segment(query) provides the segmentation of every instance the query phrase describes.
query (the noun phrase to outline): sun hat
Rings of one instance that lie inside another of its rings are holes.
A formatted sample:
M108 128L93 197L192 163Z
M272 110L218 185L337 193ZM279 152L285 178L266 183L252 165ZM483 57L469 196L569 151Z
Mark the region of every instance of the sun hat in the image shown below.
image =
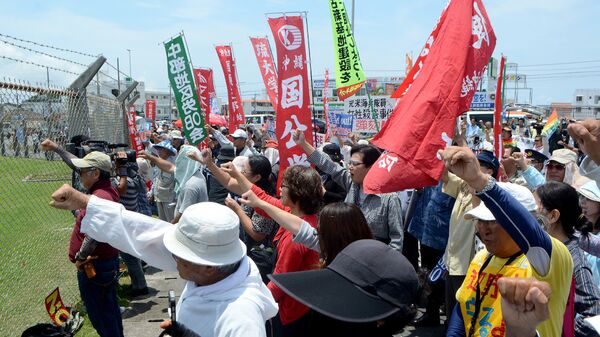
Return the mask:
M600 202L600 190L596 181L589 181L583 185L577 190L580 194L586 198L596 202Z
M190 206L184 211L178 223L167 229L163 238L163 242L168 251L179 258L197 264L211 266L229 265L241 260L246 254L246 246L239 238L239 218L231 209L223 205L211 202L202 202Z
M98 151L92 151L82 158L75 158L71 160L74 166L81 169L84 168L97 168L103 171L111 173L112 169L112 165L110 157L108 155Z
M231 135L232 138L240 138L247 139L248 137L247 132L241 129L236 129Z
M501 188L506 191L530 212L537 211L537 206L533 194L529 189L523 186L512 183L502 182L495 183ZM478 206L465 213L464 218L468 220L476 219L486 221L491 221L495 220L495 217L482 201Z
M553 151L549 161L554 161L559 163L565 165L571 162L576 163L578 158L577 153L568 149L558 149L554 151Z
M172 139L179 139L183 140L185 138L182 135L181 131L177 130L172 130L169 134Z
M337 320L360 323L371 322L387 317L398 311L400 307L407 306L413 303L418 291L418 279L414 268L400 252L379 241L366 239L353 242L344 248L335 258L332 263L323 269L268 275L271 280L286 293L295 299L322 314Z
M177 155L177 150L174 148L169 140L164 140L154 146L157 150L161 148L169 151L173 155Z

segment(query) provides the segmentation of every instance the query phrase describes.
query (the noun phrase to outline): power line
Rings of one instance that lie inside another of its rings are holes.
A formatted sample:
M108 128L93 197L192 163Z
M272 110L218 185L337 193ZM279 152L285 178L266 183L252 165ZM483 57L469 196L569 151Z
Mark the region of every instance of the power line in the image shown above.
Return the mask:
M596 63L600 62L600 60L588 60L586 61L581 61L565 62L555 63L541 64L521 65L518 66L519 68L528 67L550 66L559 65L568 65L575 64L592 63Z
M57 47L56 46L48 45L28 40L19 38L4 34L0 33L0 36L3 37L8 38L19 41L32 44L43 47L72 53L90 57L96 58L100 55L94 55L69 49Z
M71 60L63 58L43 52L39 51L20 45L4 40L0 39L1 42L23 49L42 55L56 59L62 61L74 64L85 67L87 67L87 65Z

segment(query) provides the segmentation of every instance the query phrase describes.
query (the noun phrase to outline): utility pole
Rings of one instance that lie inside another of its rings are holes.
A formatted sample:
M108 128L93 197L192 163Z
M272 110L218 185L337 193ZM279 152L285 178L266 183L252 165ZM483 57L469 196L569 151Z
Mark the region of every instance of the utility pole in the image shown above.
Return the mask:
M125 49L128 51L129 61L129 77L132 78L131 62L131 50L129 49Z
M354 37L354 22L355 6L355 0L352 0L352 9L351 24L352 34Z

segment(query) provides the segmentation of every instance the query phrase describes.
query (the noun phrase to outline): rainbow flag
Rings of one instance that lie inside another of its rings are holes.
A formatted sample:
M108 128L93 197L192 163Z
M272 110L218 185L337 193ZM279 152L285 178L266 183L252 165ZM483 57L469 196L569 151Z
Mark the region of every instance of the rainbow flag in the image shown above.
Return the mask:
M542 130L542 135L547 137L551 137L554 132L558 129L559 122L558 117L556 110L554 110L548 119L547 123L545 125Z

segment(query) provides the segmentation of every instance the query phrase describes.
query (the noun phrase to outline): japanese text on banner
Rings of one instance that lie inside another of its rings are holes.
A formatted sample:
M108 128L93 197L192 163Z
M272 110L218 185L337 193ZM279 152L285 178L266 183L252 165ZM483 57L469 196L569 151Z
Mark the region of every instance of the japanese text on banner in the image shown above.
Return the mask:
M371 133L376 133L377 131L376 125L369 105L368 97L364 96L355 96L344 101L345 112L353 116L352 127L352 132ZM378 121L385 122L391 114L395 104L395 99L384 96L372 96L371 98L374 112Z
M306 139L311 143L313 138L311 118L309 107L309 99L308 76L306 62L306 53L304 41L304 31L302 17L298 16L286 16L275 18L269 18L268 22L272 31L276 45L278 66L278 82L279 104L276 114L276 133L280 158L280 183L282 174L287 167L295 165L309 166L306 155L300 147L296 145L292 138L293 132L297 129L304 132Z
M165 48L167 56L168 74L171 87L173 91L180 117L182 122L184 133L191 144L196 145L206 138L206 133L204 128L205 119L200 107L196 92L192 69L190 65L182 34L165 43Z
M221 45L215 47L223 70L228 93L229 125L229 129L233 131L239 127L239 125L244 124L245 122L244 114L238 85L237 76L235 65L235 61L233 57L232 49L230 45Z
M250 37L251 42L255 53L258 64L269 99L275 111L277 111L278 101L278 84L277 71L275 67L267 37Z
M354 39L343 0L329 0L332 23L336 76L336 85L338 92L339 99L343 100L353 95L359 90L366 80L362 67L356 44Z
M213 78L213 73L212 69L206 68L197 68L193 69L194 77L197 89L197 95L200 101L201 108L205 116L205 120L208 121L211 110L211 98L216 96L214 89Z

